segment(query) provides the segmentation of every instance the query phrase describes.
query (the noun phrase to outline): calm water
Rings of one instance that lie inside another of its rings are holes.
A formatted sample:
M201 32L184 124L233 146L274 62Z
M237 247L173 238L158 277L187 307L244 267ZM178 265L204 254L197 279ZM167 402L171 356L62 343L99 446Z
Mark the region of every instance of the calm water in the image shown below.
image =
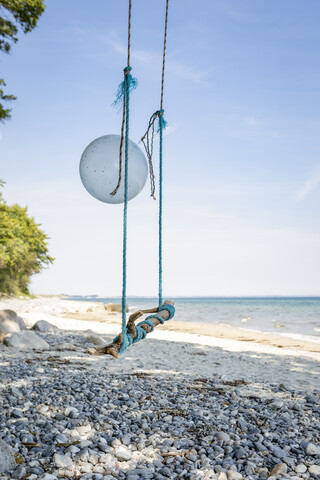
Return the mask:
M320 342L320 297L198 297L180 297L174 298L176 309L175 320L181 321L224 324L249 329L294 335L317 336ZM157 298L128 297L127 302L131 311L157 306ZM70 296L69 299L91 301L107 303L120 303L120 298L110 297L105 298L97 297L90 297Z

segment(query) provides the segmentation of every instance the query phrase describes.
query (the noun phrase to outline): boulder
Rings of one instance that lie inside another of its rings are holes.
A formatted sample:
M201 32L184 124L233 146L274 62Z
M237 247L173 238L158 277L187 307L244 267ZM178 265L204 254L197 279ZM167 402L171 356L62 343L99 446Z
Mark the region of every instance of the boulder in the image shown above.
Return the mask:
M40 320L36 322L31 329L42 333L57 333L59 330L60 329L56 326L44 320Z
M106 311L113 312L122 312L122 306L121 304L107 303L109 304L104 304L104 308ZM126 311L128 314L129 310L128 305L126 305Z
M10 333L5 336L3 342L6 346L18 349L18 350L29 349L49 349L49 344L33 332L29 331L21 332Z
M18 332L22 330L26 330L26 326L22 318L17 315L13 310L6 309L0 311L0 340L2 340L7 333Z
M15 461L14 454L12 447L4 442L3 440L0 440L0 474L6 472L12 472L16 467L17 466Z

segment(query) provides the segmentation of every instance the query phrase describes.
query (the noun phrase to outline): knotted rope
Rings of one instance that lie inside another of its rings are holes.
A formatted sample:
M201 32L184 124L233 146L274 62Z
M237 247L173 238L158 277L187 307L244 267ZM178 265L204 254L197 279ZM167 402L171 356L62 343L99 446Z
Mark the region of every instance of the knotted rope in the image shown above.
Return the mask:
M135 326L136 330L136 335L133 339L132 335L127 332L122 332L122 344L120 349L118 353L120 354L124 353L129 346L133 344L138 342L143 339L147 336L147 332L143 327L144 324L148 324L151 328L151 333L154 329L154 326L150 320L152 318L157 318L163 325L167 321L173 318L175 311L175 306L168 304L163 304L158 310L167 310L169 313L169 317L166 319L157 314L150 315L144 320L140 322ZM114 343L119 337L118 335L114 340Z

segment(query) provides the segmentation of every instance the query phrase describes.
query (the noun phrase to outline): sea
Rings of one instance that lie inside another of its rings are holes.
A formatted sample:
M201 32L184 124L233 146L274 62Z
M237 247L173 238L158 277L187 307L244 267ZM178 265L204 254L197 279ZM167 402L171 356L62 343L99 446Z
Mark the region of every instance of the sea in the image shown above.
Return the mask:
M296 338L320 342L320 297L180 297L174 298L170 297L175 303L176 308L175 321L194 322L215 325L225 325L263 332L269 332ZM158 302L157 298L147 297L126 297L130 312L140 309L147 309L156 306ZM120 297L101 297L94 295L87 296L66 296L71 300L87 301L109 303L121 303Z

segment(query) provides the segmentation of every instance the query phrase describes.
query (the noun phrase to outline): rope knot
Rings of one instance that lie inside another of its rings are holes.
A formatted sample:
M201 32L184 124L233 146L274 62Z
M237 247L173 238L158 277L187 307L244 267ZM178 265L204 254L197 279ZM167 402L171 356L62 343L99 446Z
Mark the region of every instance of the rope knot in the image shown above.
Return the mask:
M127 75L131 72L132 68L132 67L128 65L128 67L127 65L124 69L124 74Z

